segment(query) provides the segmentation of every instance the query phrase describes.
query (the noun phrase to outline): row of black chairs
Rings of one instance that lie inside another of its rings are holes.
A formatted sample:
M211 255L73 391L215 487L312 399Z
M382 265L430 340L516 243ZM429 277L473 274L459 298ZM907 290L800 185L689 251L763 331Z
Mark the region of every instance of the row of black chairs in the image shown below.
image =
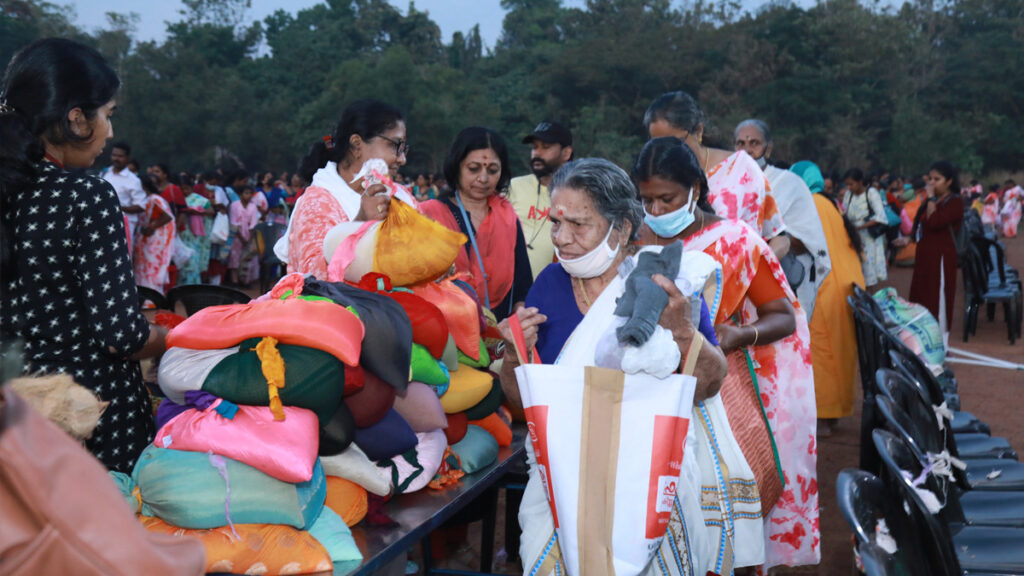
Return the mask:
M868 294L857 288L849 302L854 311L863 397L860 468L841 471L837 485L840 511L855 533L856 549L864 571L871 576L907 575L938 576L1024 574L1024 465L1017 461L1017 454L1005 439L991 436L989 426L961 408L956 379L948 369L937 375L887 327L884 314Z

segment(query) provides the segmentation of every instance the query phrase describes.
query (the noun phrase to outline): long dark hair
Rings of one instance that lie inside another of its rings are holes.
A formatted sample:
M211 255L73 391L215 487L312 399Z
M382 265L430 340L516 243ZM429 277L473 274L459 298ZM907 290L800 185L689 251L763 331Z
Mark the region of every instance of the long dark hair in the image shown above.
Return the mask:
M699 184L700 191L697 204L703 210L714 214L714 210L708 199L708 181L694 153L681 139L674 137L663 137L650 140L645 144L634 163L631 174L631 178L637 186L655 177L677 183L685 188L689 188Z
M5 104L8 111L0 115L0 185L5 195L24 185L36 176L36 165L43 159L45 152L44 138L52 144L78 143L90 140L93 134L77 135L72 131L68 117L70 111L79 107L89 121L94 118L98 109L113 99L121 83L114 71L96 50L73 41L59 38L48 38L31 43L14 55L7 67L0 89L0 103Z
M507 189L512 177L507 146L503 138L495 131L485 127L473 126L464 129L457 135L451 146L447 157L444 163L444 175L453 191L461 186L460 177L461 162L473 151L491 149L496 153L501 164L501 174L496 188L499 193L503 193Z
M951 163L944 160L936 161L930 166L929 171L933 170L937 172L946 179L951 180L950 189L951 194L959 194L961 189L958 169Z
M946 179L950 180L950 194L944 198L948 198L954 195L960 195L960 188L959 173L956 167L949 162L944 160L935 162L930 166L929 171L935 170ZM929 202L938 202L937 198L933 196L926 199L924 203L920 206L914 220L912 228L911 237L916 238L923 221L927 206Z
M90 140L94 134L77 135L72 131L68 117L71 110L79 107L87 119L92 120L99 109L113 99L120 86L119 78L98 52L84 45L66 39L50 38L36 41L18 51L9 62L0 87L0 214L7 215L7 205L12 197L37 178L37 166L45 156L44 138L52 144L76 143ZM7 279L14 274L13 237L9 222L0 224L0 274Z
M856 226L843 212L840 208L835 198L828 194L821 193L820 195L828 200L835 208L842 220L844 228L851 246L855 251L859 259L863 262L863 241Z
M373 99L366 99L353 102L345 108L339 121L330 137L330 144L326 139L315 142L307 154L301 161L297 170L304 181L311 182L314 174L329 162L339 162L345 158L351 146L350 138L357 133L364 141L380 135L405 120L402 111L393 105Z

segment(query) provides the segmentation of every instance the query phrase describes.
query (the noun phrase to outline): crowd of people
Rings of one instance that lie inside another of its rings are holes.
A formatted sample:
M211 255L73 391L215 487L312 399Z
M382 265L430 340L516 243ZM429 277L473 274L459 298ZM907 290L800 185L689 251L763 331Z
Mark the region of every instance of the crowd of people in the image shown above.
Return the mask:
M177 285L208 283L248 287L259 278L259 262L257 255L256 226L263 222L287 225L290 208L304 191L303 180L299 174L260 172L253 175L246 170L210 170L196 174L182 171L174 175L165 163L153 163L142 173L128 143L118 142L111 146L110 165L98 172L114 188L124 216L137 284L163 293Z
M155 431L137 360L162 352L165 333L138 312L135 284L163 291L176 284L223 283L247 286L259 276L255 230L262 221L280 224L286 231L272 248L289 271L328 281L344 250L325 253L325 238L345 223L384 220L399 201L469 239L454 260L453 274L466 280L506 342L494 365L509 405L521 404L514 368L523 362L565 363L593 358L587 322L613 314L615 280L639 252L681 243L683 252L705 254L714 262L713 288L689 303L669 279L657 279L669 302L659 322L673 335L684 359L696 340L703 350L697 370L691 479L679 491L696 499L675 511L687 516L688 542L676 542L698 573L729 573L734 568L816 564L820 559L816 439L855 409L856 353L853 319L845 301L855 284L874 289L886 281L888 265L915 262L910 297L947 323L956 289L956 235L966 209L975 209L988 227L1012 237L1021 219L1022 190L1012 180L985 193L977 183L962 189L956 167L939 160L925 174L909 178L881 171L868 176L859 168L825 174L811 160L785 165L772 158L773 137L767 123L753 118L736 126L730 146L715 146L704 136L708 121L695 98L680 90L655 97L643 118L649 138L630 167L576 155L571 128L545 119L512 148L495 130L471 125L457 134L440 174L404 175L409 127L400 108L378 100L347 103L333 132L313 145L295 175L220 171L174 175L165 163L133 172L130 146L113 144L110 167L95 177L84 175L111 137L118 78L94 51L64 40L35 43L15 57L0 92L0 177L4 206L3 336L24 339L29 371L67 372L111 404L88 448L111 469L127 470ZM523 571L548 570L557 555L547 538L553 521L533 458L521 514ZM395 195L363 170L370 160L381 160L400 187ZM531 173L513 177L511 155L529 153ZM534 358L519 358L513 315ZM88 85L70 83L87 69ZM55 67L54 74L33 74L38 67ZM755 424L735 425L751 413Z
M257 252L256 226L264 221L287 226L290 213L312 175L304 178L302 173L259 171L252 173L242 168L209 170L195 174L185 171L172 174L166 163L152 164L141 174L139 162L133 158L131 144L116 141L111 147L110 165L99 171L99 175L113 186L125 216L137 285L165 293L174 286L192 284L220 284L244 288L251 287L258 278L260 265ZM421 172L412 177L403 171L393 173L394 180L406 188L415 199L421 202L450 195L450 189L440 174ZM227 223L227 238L223 237L223 223ZM224 222L217 223L218 214ZM277 238L267 239L272 244Z

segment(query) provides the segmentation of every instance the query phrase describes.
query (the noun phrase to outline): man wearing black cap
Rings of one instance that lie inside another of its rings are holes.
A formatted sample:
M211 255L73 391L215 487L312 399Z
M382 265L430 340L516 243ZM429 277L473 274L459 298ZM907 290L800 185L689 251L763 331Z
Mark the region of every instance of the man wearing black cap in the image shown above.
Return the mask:
M549 264L554 261L554 249L550 235L551 226L548 216L550 209L550 194L547 187L554 172L573 157L572 134L568 128L556 122L545 121L538 124L530 134L523 139L523 143L532 145L531 158L531 174L518 177L511 180L509 198L520 220L526 240L532 272L535 278Z

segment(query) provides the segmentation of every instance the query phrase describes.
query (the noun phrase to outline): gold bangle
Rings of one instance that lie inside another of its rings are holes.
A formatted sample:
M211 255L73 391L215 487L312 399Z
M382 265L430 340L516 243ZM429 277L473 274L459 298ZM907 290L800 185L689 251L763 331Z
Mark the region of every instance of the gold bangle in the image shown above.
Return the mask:
M756 346L759 336L759 332L757 326L752 324L753 325L749 325L754 329L755 335L753 342L749 345L752 347Z

